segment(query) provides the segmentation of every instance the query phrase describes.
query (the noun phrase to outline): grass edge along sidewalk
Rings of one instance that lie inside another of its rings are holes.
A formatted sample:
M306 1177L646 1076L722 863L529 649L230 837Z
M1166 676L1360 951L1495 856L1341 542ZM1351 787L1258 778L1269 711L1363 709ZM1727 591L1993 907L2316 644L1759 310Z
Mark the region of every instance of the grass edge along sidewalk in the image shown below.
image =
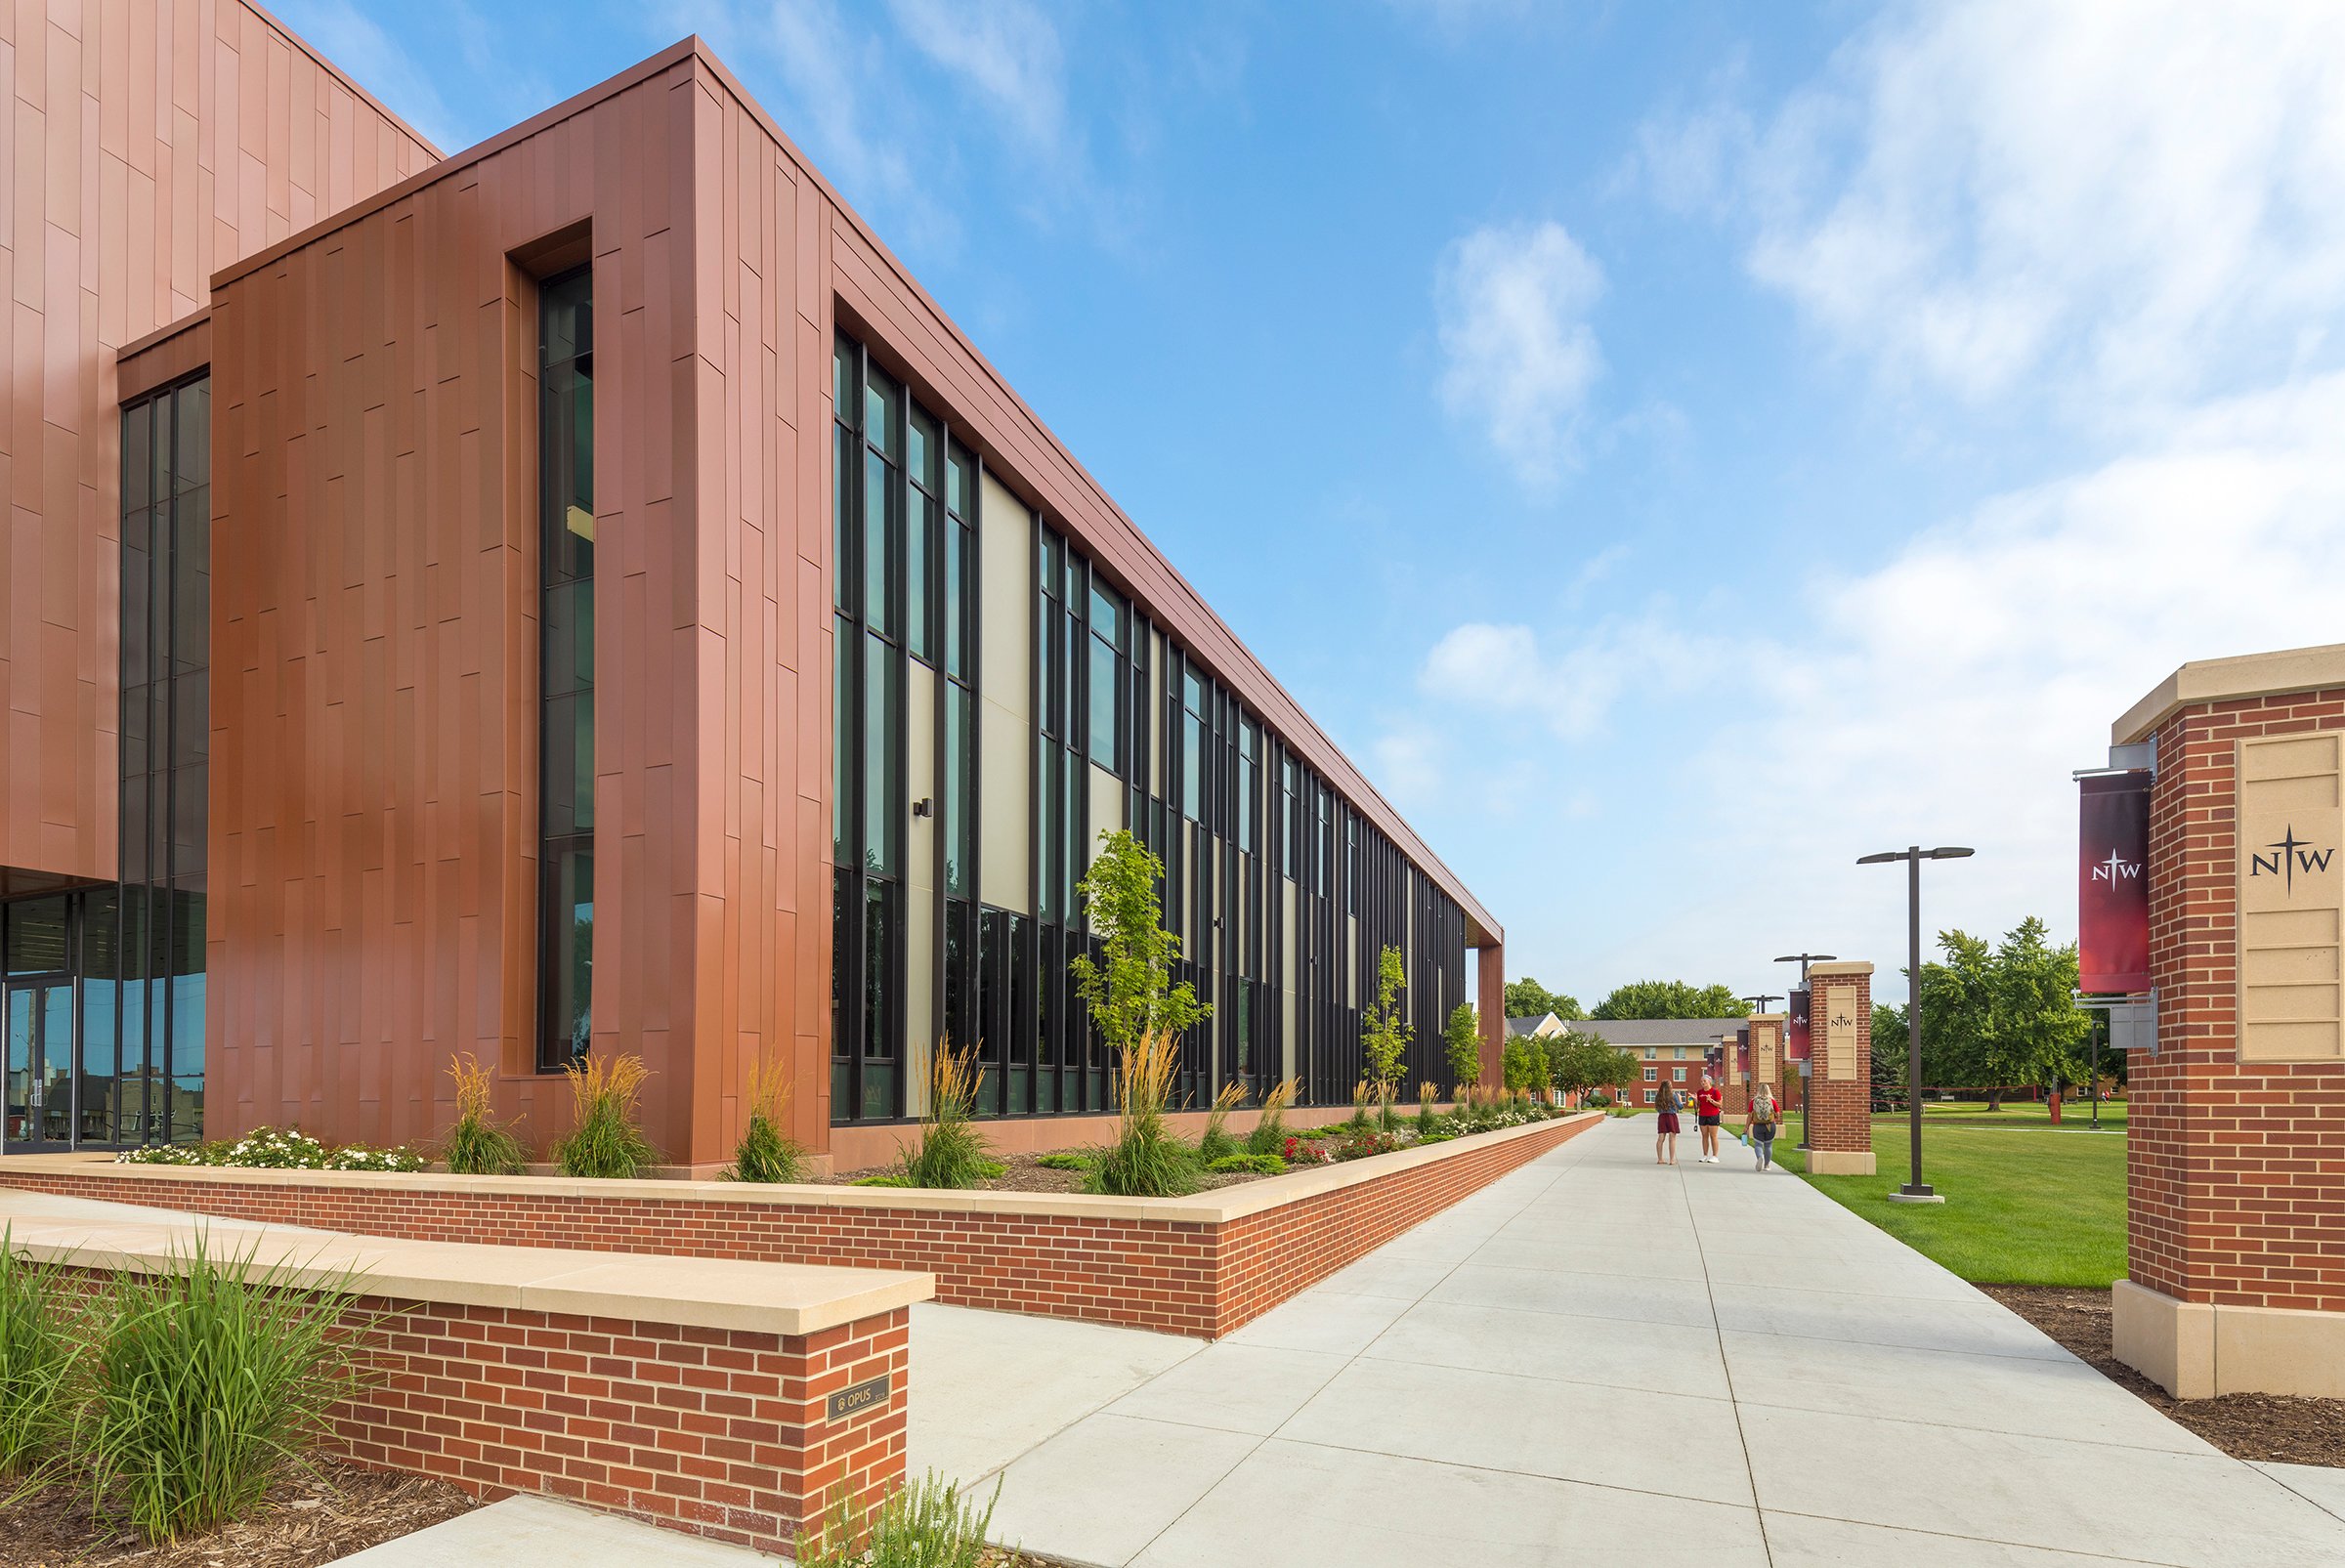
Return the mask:
M2121 1133L2080 1134L2070 1128L1952 1125L1924 1122L1923 1177L1949 1199L1944 1205L1892 1205L1887 1197L1907 1179L1909 1151L1906 1120L1897 1115L1875 1118L1872 1132L1878 1171L1871 1176L1810 1174L1798 1148L1799 1121L1789 1121L1775 1148L1778 1162L1839 1204L1971 1283L2108 1288L2126 1272L2125 1139Z

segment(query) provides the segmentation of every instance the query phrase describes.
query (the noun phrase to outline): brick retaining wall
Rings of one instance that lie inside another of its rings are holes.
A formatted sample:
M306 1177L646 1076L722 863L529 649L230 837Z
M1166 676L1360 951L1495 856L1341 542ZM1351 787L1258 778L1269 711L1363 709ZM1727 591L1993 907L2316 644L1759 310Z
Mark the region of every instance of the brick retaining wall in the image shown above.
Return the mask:
M1101 1215L1064 1198L1025 1206L1006 1193L999 1209L962 1203L928 1209L890 1192L860 1203L839 1192L829 1203L768 1201L732 1189L722 1197L679 1194L593 1196L514 1191L514 1179L336 1175L238 1171L234 1181L177 1168L0 1161L0 1185L261 1221L407 1239L898 1269L933 1273L940 1302L1102 1322L1210 1338L1222 1336L1440 1210L1548 1152L1601 1119L1591 1114L1366 1161L1345 1169L1363 1179L1219 1220L1133 1218L1152 1204L1194 1214L1197 1201L1088 1200Z

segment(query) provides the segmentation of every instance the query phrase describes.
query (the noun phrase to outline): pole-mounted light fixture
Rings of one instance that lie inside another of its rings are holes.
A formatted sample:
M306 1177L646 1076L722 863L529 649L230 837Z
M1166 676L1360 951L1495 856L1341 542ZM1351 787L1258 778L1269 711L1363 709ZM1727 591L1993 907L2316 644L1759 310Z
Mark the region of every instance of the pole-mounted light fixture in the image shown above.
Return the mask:
M1945 1201L1922 1180L1921 1036L1921 952L1919 907L1921 863L1925 860L1946 860L1972 857L1976 852L1970 847L1943 846L1928 849L1916 845L1900 851L1880 852L1859 857L1856 864L1869 865L1904 862L1908 868L1909 916L1908 1085L1909 1134L1909 1183L1888 1197L1894 1202L1934 1203Z

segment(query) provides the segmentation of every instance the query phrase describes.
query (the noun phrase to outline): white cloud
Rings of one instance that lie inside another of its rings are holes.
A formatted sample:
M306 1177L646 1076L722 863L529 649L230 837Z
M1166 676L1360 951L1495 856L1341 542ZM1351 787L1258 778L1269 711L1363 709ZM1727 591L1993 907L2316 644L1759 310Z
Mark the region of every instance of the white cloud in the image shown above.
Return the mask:
M1445 360L1439 391L1451 415L1475 422L1527 485L1550 486L1577 456L1576 430L1590 388L1602 369L1602 358L1587 316L1604 288L1603 273L1561 226L1551 221L1529 226L1479 229L1450 245L1439 264L1434 290L1439 338Z
M1736 182L1754 227L1749 267L1845 348L1877 360L1885 372L1983 401L2045 387L2068 411L2090 421L2270 381L2323 348L2345 281L2345 8L2324 0L2205 5L2193 0L1990 0L1902 10L1842 50L1823 81L1792 98L1755 134L1722 106L1647 131L1646 165L1662 199L1694 205L1737 143L1747 151Z
M1012 133L1037 149L1053 149L1064 131L1065 89L1063 53L1058 33L1047 18L1026 0L995 0L980 5L969 0L889 0L899 31L919 52L971 86Z
M1580 972L1619 978L1643 969L1745 975L1769 943L1814 944L1893 969L1901 961L1902 879L1852 866L1855 854L1918 841L1975 844L1980 859L1933 875L1927 923L1999 932L2031 911L2072 930L2074 797L2068 770L2100 761L2112 720L2183 660L2339 640L2345 579L2345 372L2209 404L2174 418L2132 451L2057 482L1999 495L1912 539L1870 568L1819 569L1774 615L1750 606L1734 623L1777 628L1732 641L1686 629L1706 620L1652 600L1637 617L1553 638L1520 627L1460 626L1437 644L1423 665L1424 724L1451 727L1417 743L1426 757L1466 754L1472 737L1524 721L1546 732L1568 776L1602 776L1633 796L1674 776L1704 781L1695 815L1654 851L1654 880L1693 895L1644 925L1606 926L1603 949L1569 954ZM1530 942L1555 928L1550 911L1500 911ZM1532 945L1515 966L1564 970ZM1607 733L1634 713L1642 740L1624 743Z

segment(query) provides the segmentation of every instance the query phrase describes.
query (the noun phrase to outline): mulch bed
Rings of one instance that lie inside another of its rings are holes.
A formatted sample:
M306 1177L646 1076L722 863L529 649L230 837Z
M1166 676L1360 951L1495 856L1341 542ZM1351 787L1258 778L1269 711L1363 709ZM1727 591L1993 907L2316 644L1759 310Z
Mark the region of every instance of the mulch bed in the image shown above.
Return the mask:
M95 1519L86 1493L77 1487L55 1487L0 1509L0 1568L313 1568L465 1513L479 1501L446 1483L323 1461L311 1471L277 1486L253 1516L211 1534L150 1547L135 1533Z
M2046 1287L1983 1285L1979 1288L2114 1381L2225 1453L2238 1459L2345 1468L2345 1400L2243 1393L2181 1401L2112 1356L2112 1304L2109 1291Z

